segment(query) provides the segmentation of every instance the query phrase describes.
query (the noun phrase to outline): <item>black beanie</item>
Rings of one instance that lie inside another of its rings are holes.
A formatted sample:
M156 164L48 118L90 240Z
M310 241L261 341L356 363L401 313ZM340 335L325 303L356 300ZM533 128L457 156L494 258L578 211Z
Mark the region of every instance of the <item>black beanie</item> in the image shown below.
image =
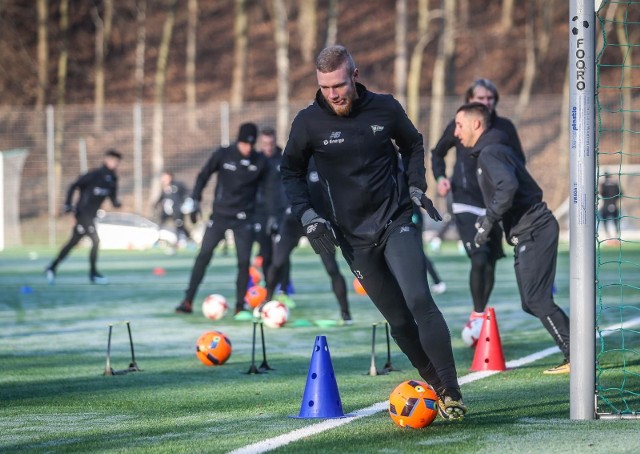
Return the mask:
M255 144L257 136L257 126L253 123L243 123L240 127L237 140L240 142L244 142L253 145Z

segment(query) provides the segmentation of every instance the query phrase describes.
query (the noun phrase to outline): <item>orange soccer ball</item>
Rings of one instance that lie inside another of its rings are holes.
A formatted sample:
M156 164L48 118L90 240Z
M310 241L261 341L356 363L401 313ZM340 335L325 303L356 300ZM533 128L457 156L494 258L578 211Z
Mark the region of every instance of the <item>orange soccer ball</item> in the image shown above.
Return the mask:
M250 266L249 269L249 276L251 285L259 285L263 278L262 273L254 266Z
M257 307L265 301L267 294L267 289L258 285L254 285L248 289L245 295L245 301L250 307L255 308Z
M355 292L360 295L366 295L366 292L358 278L354 278L353 285Z
M389 414L394 423L401 427L406 427L416 429L426 427L434 421L437 415L437 396L434 390L427 383L414 380L410 380L399 384L391 393L389 399Z
M196 342L196 356L205 366L215 366L224 364L227 361L231 354L232 350L231 342L227 336L218 331L208 331L201 335Z

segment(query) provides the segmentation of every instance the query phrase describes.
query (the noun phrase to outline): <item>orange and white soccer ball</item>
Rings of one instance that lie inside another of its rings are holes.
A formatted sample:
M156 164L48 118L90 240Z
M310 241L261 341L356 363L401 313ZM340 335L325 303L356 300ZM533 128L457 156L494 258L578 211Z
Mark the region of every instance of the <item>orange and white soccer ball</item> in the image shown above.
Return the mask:
M211 294L206 297L203 302L202 307L202 311L205 317L212 320L218 320L222 318L226 313L228 309L228 305L227 301L223 295L217 294Z
M208 331L201 335L196 342L196 356L205 366L216 366L224 364L230 356L232 351L231 341L226 335L219 331Z
M395 424L401 427L406 428L420 429L427 426L434 421L438 413L437 406L437 396L434 390L425 382L414 380L410 380L399 384L391 393L389 399L389 415Z
M475 347L481 334L484 318L475 318L469 320L464 326L462 330L461 335L463 342L468 346L472 348Z
M250 287L247 291L245 295L245 301L251 308L255 308L262 304L265 300L267 295L267 288L257 285L255 285Z
M289 308L283 303L276 300L272 300L263 305L260 312L263 323L267 326L273 328L280 328L288 321L289 315Z

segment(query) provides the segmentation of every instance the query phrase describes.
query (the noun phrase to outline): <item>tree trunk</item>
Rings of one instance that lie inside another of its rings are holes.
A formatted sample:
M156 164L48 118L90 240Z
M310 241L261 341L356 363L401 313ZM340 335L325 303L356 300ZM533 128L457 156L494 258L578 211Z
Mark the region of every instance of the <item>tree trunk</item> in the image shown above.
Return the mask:
M160 192L160 178L164 166L163 145L163 127L164 119L163 112L164 94L166 78L166 71L175 18L175 12L177 0L170 0L168 9L168 13L164 23L162 36L158 51L158 55L155 80L152 144L152 173L151 171L152 179L150 191L149 207L155 198Z
M248 21L246 9L246 0L235 0L234 44L234 66L232 72L230 103L232 107L238 107L243 104L245 95L245 85L246 69L248 56Z
M620 60L622 63L622 74L620 96L622 122L620 126L620 130L622 134L621 141L621 163L624 165L630 163L633 152L632 146L633 138L631 132L635 130L632 124L632 115L633 111L632 100L632 89L636 87L633 80L633 51L636 41L629 38L636 38L636 36L629 36L629 28L627 26L626 16L629 7L617 9L615 17L616 31L621 55Z
M514 0L502 0L501 25L503 32L507 31L512 27L513 23L513 14Z
M334 45L337 43L338 23L338 8L339 10L338 0L329 0L328 12L327 17L327 34L325 46L326 47Z
M187 112L187 122L189 131L193 132L197 129L196 106L196 40L197 36L196 33L198 21L198 0L188 0L188 20L187 37L186 60L186 90Z
M136 21L137 33L135 61L135 72L134 76L135 80L135 99L137 103L142 103L144 94L144 66L145 58L146 36L146 28L145 24L146 20L146 0L136 0Z
M428 25L430 18L430 13L428 7L428 0L418 0L418 19L417 28L418 40L412 51L409 68L407 86L407 114L417 128L420 120L420 84L422 77L422 66L424 50L432 38L432 34L428 30Z
M104 20L100 15L97 5L94 5L91 9L91 15L96 28L95 39L95 80L94 103L94 131L98 133L102 133L104 118L105 88L105 76L104 72L105 58L108 51L108 44L110 40L110 35L113 16L113 5L112 0L104 0Z
M301 54L304 64L310 64L315 57L316 47L317 21L317 0L300 0L299 24L301 47Z
M38 27L38 46L37 50L38 72L38 84L36 96L36 110L42 111L45 103L48 86L48 55L49 51L48 42L48 4L47 0L37 0Z
M526 18L525 33L525 49L526 59L525 63L523 81L516 106L514 112L513 120L516 125L524 111L528 106L534 81L537 73L535 45L534 29L535 7L533 0L528 0L527 5L528 13Z
M274 36L276 47L277 88L277 137L285 137L289 123L289 63L288 46L289 42L287 13L284 0L273 0L274 22Z
M68 58L68 44L69 4L68 0L60 0L60 18L59 22L60 34L60 52L58 62L56 97L56 107L54 143L54 178L56 190L58 185L61 181L62 168L61 159L64 142L65 116L65 105L67 66ZM54 195L54 201L58 196Z
M407 0L396 0L395 42L394 78L394 88L395 96L402 105L406 107L407 81L407 50L406 46L407 36Z

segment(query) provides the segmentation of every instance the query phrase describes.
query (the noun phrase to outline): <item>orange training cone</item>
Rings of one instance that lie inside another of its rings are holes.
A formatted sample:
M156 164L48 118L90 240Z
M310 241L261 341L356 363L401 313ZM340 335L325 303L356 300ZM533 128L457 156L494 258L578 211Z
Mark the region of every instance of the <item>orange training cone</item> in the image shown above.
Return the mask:
M473 361L470 370L475 371L504 371L506 368L495 312L493 308L488 308L485 312L484 320L479 338L477 344Z

